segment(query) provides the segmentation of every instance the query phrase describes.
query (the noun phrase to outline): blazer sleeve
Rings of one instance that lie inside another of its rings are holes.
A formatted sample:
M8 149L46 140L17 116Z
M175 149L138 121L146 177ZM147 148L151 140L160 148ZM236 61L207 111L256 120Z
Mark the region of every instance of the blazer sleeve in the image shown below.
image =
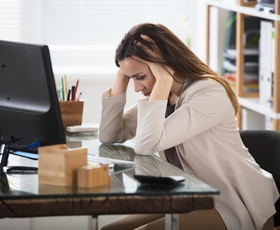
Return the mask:
M137 108L136 104L131 107L124 112L124 108L126 103L126 92L116 96L108 97L106 96L109 94L110 90L107 91L102 94L102 104L101 119L99 129L99 140L103 143L122 143L134 137L136 132L137 118Z
M185 142L193 137L202 133L216 126L218 128L221 123L225 122L226 116L230 117L229 121L234 122L234 109L223 87L217 83L201 81L187 90L188 92L184 94L183 102L179 105L177 105L175 111L165 120L165 113L167 101L138 101L138 121L137 134L135 140L135 150L137 154L149 154L162 151Z

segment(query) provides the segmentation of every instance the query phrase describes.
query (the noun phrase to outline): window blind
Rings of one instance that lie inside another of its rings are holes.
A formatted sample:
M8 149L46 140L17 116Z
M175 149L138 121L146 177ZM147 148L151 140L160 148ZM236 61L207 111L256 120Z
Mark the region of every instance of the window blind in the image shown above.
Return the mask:
M47 44L50 48L52 61L54 66L63 66L63 72L69 71L69 66L85 65L92 66L111 66L113 62L115 49L125 33L134 25L145 22L153 22L163 24L173 31L183 42L187 42L186 31L191 29L188 23L189 15L193 13L193 1L179 0L144 0L140 1L132 0L32 0L0 0L0 39L14 40L32 43Z
M116 45L125 33L133 26L139 23L146 22L155 22L164 24L183 39L181 20L188 11L188 1L182 0L163 0L159 1L155 0L144 0L140 1L126 0L42 0L42 38L44 43L59 45Z
M25 12L26 12L25 4L25 0L0 0L0 6L1 4L0 11L0 39L5 40L21 40L24 36L24 30L26 23L26 16Z

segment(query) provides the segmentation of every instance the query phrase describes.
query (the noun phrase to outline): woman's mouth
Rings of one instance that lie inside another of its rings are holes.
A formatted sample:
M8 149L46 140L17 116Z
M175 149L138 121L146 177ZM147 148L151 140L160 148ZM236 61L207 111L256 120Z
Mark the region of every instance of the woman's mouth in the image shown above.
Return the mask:
M141 93L145 96L150 96L151 93L150 92L148 93L143 93L143 92Z

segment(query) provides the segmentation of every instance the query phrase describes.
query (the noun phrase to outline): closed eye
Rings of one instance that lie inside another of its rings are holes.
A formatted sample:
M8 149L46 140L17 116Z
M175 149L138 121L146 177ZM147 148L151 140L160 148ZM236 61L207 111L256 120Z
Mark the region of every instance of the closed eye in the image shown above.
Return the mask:
M142 80L147 76L145 75L141 76L136 76L135 79L138 80Z

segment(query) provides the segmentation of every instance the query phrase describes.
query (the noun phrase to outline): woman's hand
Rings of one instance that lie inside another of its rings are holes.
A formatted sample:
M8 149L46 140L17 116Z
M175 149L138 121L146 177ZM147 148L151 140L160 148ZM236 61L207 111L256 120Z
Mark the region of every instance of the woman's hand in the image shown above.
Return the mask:
M152 90L149 100L168 100L171 90L172 85L174 80L172 76L174 75L174 71L173 69L162 64L161 63L147 61L135 56L133 56L133 58L148 65L152 73L156 79L156 82ZM136 45L139 46L154 59L159 61L160 62L161 62L162 58L161 53L154 41L149 37L146 35L141 35L142 38L152 44L152 49L150 49L146 46L144 45L140 42L136 42Z
M149 67L151 71L157 80L160 77L166 77L168 78L173 76L174 74L174 70L171 68L159 63L155 62L150 62L142 59L136 56L133 56L133 58L144 63L149 66ZM150 49L146 46L141 43L136 41L136 45L139 46L154 59L159 61L160 63L162 60L162 56L160 51L155 43L149 36L145 35L142 34L141 37L145 40L152 44L152 50Z
M114 96L122 93L126 91L130 78L123 73L120 67L117 72L117 74L112 88L110 94L110 96Z

